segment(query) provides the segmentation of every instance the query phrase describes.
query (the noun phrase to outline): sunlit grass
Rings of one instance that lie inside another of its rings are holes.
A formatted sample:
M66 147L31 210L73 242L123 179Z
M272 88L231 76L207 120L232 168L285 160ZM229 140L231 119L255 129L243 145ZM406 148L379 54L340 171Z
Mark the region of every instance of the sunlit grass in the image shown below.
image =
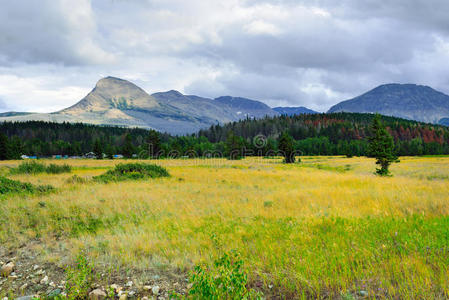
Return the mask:
M55 193L39 197L12 196L0 202L0 241L12 247L36 238L45 242L49 247L65 247L68 254L74 256L83 248L100 265L118 265L130 268L163 270L174 272L187 271L199 261L211 262L216 255L225 250L238 249L242 255L253 283L261 282L266 291L271 284L275 291L288 296L335 297L364 290L373 296L393 298L449 298L449 192L449 157L421 157L401 158L401 163L392 165L393 178L380 178L373 174L375 166L372 159L335 157L305 157L301 164L285 165L278 159L249 158L238 161L216 159L202 160L168 160L150 161L165 166L172 176L144 181L131 181L104 185L97 183L73 184L66 181L74 174L84 178L91 178L105 172L121 161L78 160L55 162L70 164L73 168L72 174L11 175L10 178L36 184L50 184L60 189ZM11 168L19 162L6 162Z

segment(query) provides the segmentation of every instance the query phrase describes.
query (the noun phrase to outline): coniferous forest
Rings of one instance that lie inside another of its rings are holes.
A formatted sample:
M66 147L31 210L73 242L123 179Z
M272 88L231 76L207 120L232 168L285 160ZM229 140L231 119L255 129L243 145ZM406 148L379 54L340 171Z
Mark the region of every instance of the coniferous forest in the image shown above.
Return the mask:
M368 138L370 134L370 125L374 116L370 114L341 113L325 114L267 117L260 119L247 119L222 125L215 125L190 136L174 136L138 128L126 128L83 124L53 123L36 121L9 123L11 122L0 123L0 159L17 159L24 154L29 156L46 157L54 155L81 156L89 152L104 153L108 158L120 153L125 157L131 157L135 154L144 153L155 156L148 152L149 144L156 150L158 157L175 156L202 156L212 153L221 153L227 156L232 150L240 149L239 157L246 155L268 155L278 150L278 140L284 132L292 137L295 150L304 155L334 155L363 156L367 154ZM396 154L401 156L412 155L432 155L449 154L449 131L448 127L382 116L382 120L394 140Z

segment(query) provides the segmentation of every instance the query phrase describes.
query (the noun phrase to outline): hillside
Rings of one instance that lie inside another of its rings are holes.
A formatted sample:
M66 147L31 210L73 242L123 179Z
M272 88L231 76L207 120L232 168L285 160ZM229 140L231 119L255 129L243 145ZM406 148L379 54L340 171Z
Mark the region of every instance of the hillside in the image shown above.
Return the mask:
M389 116L394 116L407 119L433 123L438 123L440 119L449 116L449 96L426 86L411 84L386 84L378 87L366 93L355 98L338 103L329 109L328 113L339 112L378 113Z

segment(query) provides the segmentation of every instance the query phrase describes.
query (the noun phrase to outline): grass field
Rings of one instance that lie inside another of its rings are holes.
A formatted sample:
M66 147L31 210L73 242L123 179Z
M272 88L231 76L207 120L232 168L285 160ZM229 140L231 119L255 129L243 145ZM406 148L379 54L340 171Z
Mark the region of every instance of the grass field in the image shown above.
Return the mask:
M0 243L11 249L37 239L45 245L35 251L50 261L68 261L84 250L97 267L114 266L138 270L154 270L158 272L186 273L199 262L208 263L225 251L236 249L241 253L251 284L268 295L281 295L286 298L340 298L351 299L362 293L370 298L421 299L449 298L449 157L404 157L390 168L395 177L381 178L374 175L374 160L365 158L319 157L303 157L301 163L290 165L281 164L281 159L248 158L238 161L216 159L204 160L170 160L148 161L166 167L172 177L147 180L104 184L100 183L72 183L67 180L75 174L86 179L103 173L120 161L73 160L49 161L45 163L66 163L72 166L72 174L8 175L8 168L17 166L19 162L0 162L0 173L9 178L41 185L53 185L58 191L49 194L30 196L19 195L0 198Z

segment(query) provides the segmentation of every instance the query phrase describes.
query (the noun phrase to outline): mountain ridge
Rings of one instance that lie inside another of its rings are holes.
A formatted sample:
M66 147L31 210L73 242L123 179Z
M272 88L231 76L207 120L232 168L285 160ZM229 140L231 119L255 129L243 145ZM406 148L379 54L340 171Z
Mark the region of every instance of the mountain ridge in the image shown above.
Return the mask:
M343 101L331 107L327 113L340 112L371 113L379 113L384 115L391 116L437 124L441 119L449 116L449 96L428 86L413 84L403 84L393 83L381 85L361 95L351 99Z

